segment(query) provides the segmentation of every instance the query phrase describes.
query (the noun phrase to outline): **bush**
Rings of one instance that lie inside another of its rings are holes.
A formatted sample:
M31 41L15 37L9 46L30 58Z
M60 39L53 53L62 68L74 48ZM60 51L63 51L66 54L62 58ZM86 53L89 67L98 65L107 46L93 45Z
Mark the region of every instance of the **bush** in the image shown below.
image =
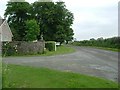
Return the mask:
M11 46L10 43L11 42L3 42L2 47L2 56L8 56L15 55L16 54L16 50L15 46Z
M54 41L47 41L45 44L45 48L49 50L50 51L55 51L56 45Z

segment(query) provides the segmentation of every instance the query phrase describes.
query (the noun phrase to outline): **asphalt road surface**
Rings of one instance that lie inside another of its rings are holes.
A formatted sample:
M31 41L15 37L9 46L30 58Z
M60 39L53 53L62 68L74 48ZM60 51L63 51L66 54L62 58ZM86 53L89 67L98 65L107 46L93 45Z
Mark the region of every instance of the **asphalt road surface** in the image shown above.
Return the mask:
M69 54L60 55L52 56L42 56L24 57L9 57L3 58L3 62L13 64L24 65L28 66L41 67L46 67L48 68L60 70L68 72L75 72L88 75L100 77L115 81L118 81L118 54L119 53L110 51L98 49L87 47L76 47L78 46L74 47L76 50L76 52Z

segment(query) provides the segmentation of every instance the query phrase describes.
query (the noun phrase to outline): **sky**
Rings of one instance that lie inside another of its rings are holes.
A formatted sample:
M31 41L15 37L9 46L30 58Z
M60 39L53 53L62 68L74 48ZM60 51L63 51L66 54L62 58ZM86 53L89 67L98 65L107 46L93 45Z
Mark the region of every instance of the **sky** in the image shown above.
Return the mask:
M65 2L66 8L72 12L74 16L74 21L72 27L74 31L74 38L76 38L78 40L88 40L92 38L94 38L96 39L101 37L106 38L115 37L113 36L118 36L118 4L119 0L61 0ZM0 16L4 17L3 16L6 8L6 4L8 0L0 0ZM25 0L28 1L30 3L32 3L37 0ZM56 1L58 0L54 0L52 1Z

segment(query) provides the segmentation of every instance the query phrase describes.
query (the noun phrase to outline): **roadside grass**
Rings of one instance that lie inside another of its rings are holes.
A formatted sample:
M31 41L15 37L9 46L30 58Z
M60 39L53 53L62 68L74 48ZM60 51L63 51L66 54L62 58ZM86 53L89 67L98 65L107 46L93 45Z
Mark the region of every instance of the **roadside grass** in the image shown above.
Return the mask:
M36 68L25 66L6 64L4 64L3 67L3 89L6 88L118 88L117 83L108 80L102 79L96 77L90 76L74 73L69 72L65 72L54 70L49 69L45 68Z
M92 47L92 48L103 49L103 50L109 50L109 51L120 52L120 49L117 49L118 48L96 47L96 46L87 46L87 47ZM85 46L86 47L86 46Z
M120 52L120 49L114 48L102 47L92 46L79 46L81 47L88 47L100 49L112 51L116 52ZM70 44L74 46L78 46L80 45L78 45Z
M112 48L100 47L94 47L100 49L113 51L116 52L120 52L120 49Z
M57 48L56 51L49 51L47 50L43 52L45 53L41 54L37 54L23 55L17 55L7 56L3 56L6 57L12 57L25 56L31 56L29 57L34 56L47 56L58 55L71 53L75 52L75 49L71 47L64 45L60 46L55 47Z
M40 55L42 56L48 56L55 55L66 54L70 53L75 52L75 49L71 47L63 45L61 46L57 46L57 50L55 51L48 51L48 50L43 54Z
M75 46L88 47L96 48L106 50L117 52L120 52L120 49L119 48L115 48L103 47L97 46L93 46L89 45L91 46L87 45L89 46L85 45L79 45L79 43L75 42L74 43L70 43L70 45Z

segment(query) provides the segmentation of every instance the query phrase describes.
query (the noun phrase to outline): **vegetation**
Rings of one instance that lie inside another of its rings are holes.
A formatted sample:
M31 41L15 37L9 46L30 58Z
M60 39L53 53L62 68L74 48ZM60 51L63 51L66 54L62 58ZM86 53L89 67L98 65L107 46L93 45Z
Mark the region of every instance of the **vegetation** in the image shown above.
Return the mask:
M9 65L4 64L3 67L3 89L6 88L117 88L117 83L113 82L108 80L102 79L95 77L79 74L68 72L63 72L55 70L51 70L46 68L36 68L24 66L14 65Z
M13 40L19 41L23 40L25 35L24 36L26 28L25 27L25 21L29 19L27 18L30 18L29 13L28 13L30 9L31 8L29 3L27 2L11 2L15 0L11 0L7 3L6 7L7 5L7 10L6 8L4 16L7 18L8 16L8 20L7 20L12 32L14 37L13 36ZM26 0L22 0L24 1Z
M25 34L26 32L25 36L24 40L25 38L25 41L32 41L37 40L37 36L39 35L40 31L39 24L38 26L36 20L28 20L24 23L26 24L26 29Z
M43 37L44 40L49 41L55 41L60 42L61 45L64 41L71 41L73 38L74 32L73 34L73 29L69 27L73 24L73 15L66 7L64 2L56 2L56 3L50 0L46 0L50 2L43 2L45 1L44 0L40 0L33 2L35 3L29 4L28 2L24 2L26 0L22 0L24 1L22 2L10 2L15 0L10 0L7 5L4 16L7 18L8 18L8 24L9 24L14 37L13 40L18 41L22 41L25 39L30 40L30 41L37 37L37 40L39 40ZM35 19L40 28L38 34L38 27L35 28L35 27L29 26L33 23L36 27L35 21L30 21L31 19ZM27 34L26 31L26 25L27 27ZM26 23L27 20L29 23L28 22ZM33 33L34 31L36 33ZM31 34L32 32L32 35L29 34ZM42 2L40 1L44 1ZM37 35L36 34L37 31Z
M66 54L70 53L75 52L75 49L70 47L64 46L57 46L57 50L55 51L47 51L49 50L45 51L45 53L41 55L43 56L48 56L55 55Z
M120 49L114 48L101 47L91 46L92 47L100 49L113 51L118 52L120 52Z
M71 47L63 46L59 46L55 48L58 50L54 51L50 51L46 49L45 51L44 49L44 53L40 54L33 54L35 53L27 55L23 54L20 54L16 53L15 47L10 47L10 50L3 50L7 52L2 52L2 56L5 56L3 57L8 56L34 56L32 55L37 56L48 56L55 55L66 54L70 53L75 52L75 49ZM5 49L7 49L6 47ZM9 48L9 45L8 46Z
M2 42L2 56L7 56L16 55L16 47L12 45L12 46L8 43L10 42Z
M93 38L89 40L77 41L76 41L72 43L73 45L84 46L88 46L99 47L103 49L111 50L116 51L120 51L120 37L111 37L113 38L102 39L104 38L99 38L96 40Z
M56 45L54 41L47 41L49 42L45 42L45 48L50 51L57 51L55 50L56 46Z

